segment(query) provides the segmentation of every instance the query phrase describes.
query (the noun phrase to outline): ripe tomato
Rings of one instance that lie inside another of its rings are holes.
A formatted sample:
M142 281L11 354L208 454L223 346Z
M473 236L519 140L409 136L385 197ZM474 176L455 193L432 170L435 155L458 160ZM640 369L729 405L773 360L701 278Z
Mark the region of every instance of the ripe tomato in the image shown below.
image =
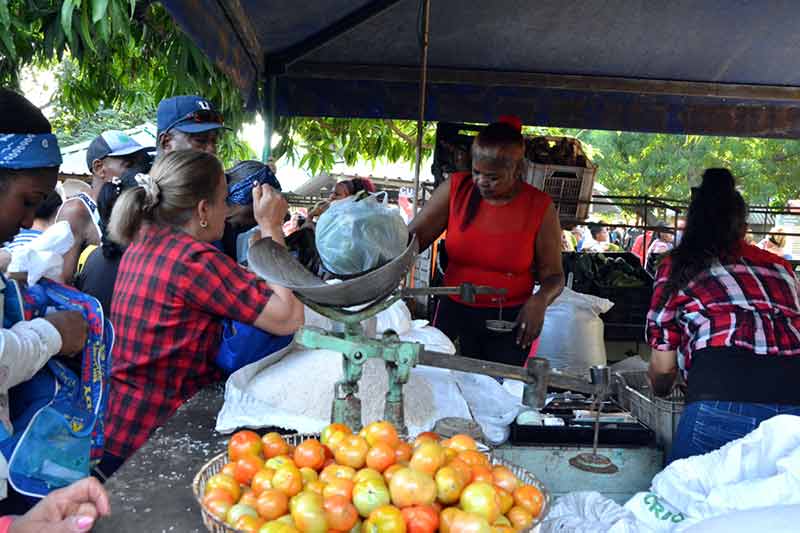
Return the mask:
M267 489L258 496L255 507L259 515L266 520L275 520L288 513L289 504L289 500L286 494L276 489Z
M237 523L241 517L248 515L255 517L259 517L257 511L253 508L249 506L241 504L236 504L230 508L226 517L226 521L229 525L233 525Z
M244 487L243 493L241 497L237 503L247 505L254 508L256 507L257 497L253 491L248 488L250 487Z
M294 462L298 468L308 467L314 469L315 471L320 470L325 462L326 458L325 450L322 444L317 439L308 439L298 445L294 452Z
M457 514L463 511L455 507L449 507L440 512L440 525L439 529L441 533L450 533L450 528Z
M305 533L326 533L328 529L328 525L325 516L322 497L317 494L306 491L291 499L290 504L291 515L295 523L298 530Z
M332 437L334 442L337 442L346 436L352 434L350 428L343 424L339 423L332 423L323 429L321 433L320 440L323 444L333 448L335 444L331 443Z
M278 521L270 521L261 526L258 533L300 533L297 529L291 525Z
M523 485L513 491L513 495L516 505L526 509L535 518L540 514L544 503L544 497L539 489L530 485Z
M449 527L449 533L492 533L492 529L486 519L481 516L471 513L463 511L457 511L454 515Z
M486 455L476 450L466 450L458 454L457 458L472 467L477 466L483 466L490 467L490 463Z
M467 486L462 493L460 499L460 505L463 510L470 513L476 514L484 518L490 524L494 523L500 515L500 501L493 485L485 482L476 482Z
M434 476L437 470L444 465L445 457L444 448L437 442L424 442L413 453L409 466L414 469L426 473L431 476Z
M403 516L400 510L393 506L389 505L384 505L371 512L368 519L362 524L362 533L407 533L406 524Z
M382 472L397 462L396 453L394 448L384 442L377 442L368 452L366 458L366 463L367 467L377 470L378 472Z
M408 467L401 464L394 464L388 468L384 471L383 476L385 479L386 483L390 483L394 475L399 471Z
M220 473L233 477L235 476L235 471L236 463L232 462L230 462L225 464L220 472Z
M477 450L477 442L471 437L464 434L459 434L452 437L443 443L443 446L454 449L459 452L470 450Z
M250 485L253 491L257 496L265 490L273 488L272 480L276 471L270 468L263 468L254 475Z
M334 479L338 478L349 479L353 479L356 474L356 470L347 466L333 464L324 468L319 477L319 480L323 482L328 483Z
M402 514L406 523L407 533L433 533L439 528L439 513L431 506L413 506L401 510Z
M495 487L496 493L497 493L500 506L501 515L505 515L515 504L514 499L512 494L505 490L496 486Z
M324 491L328 484L318 480L310 482L305 485L304 490L316 493L316 494L323 495Z
M296 467L287 465L276 470L272 480L272 487L283 492L289 497L294 496L302 491L303 487L303 482L302 475Z
M463 484L465 485L470 483L472 479L472 467L461 460L457 458L450 461L447 465L451 467L458 472L461 477Z
M519 486L519 481L512 471L506 467L501 465L493 466L492 472L493 474L494 484L508 492L511 493Z
M228 491L231 495L234 501L238 501L241 495L241 488L238 482L232 477L222 474L216 474L207 481L205 489L206 494L216 488Z
M441 442L441 437L437 433L431 432L424 432L419 434L416 438L413 443L413 448L415 449L423 443L428 442Z
M257 433L249 430L245 430L235 433L228 442L228 457L230 462L235 462L245 455L252 455L259 456L262 451L262 443L260 438Z
M221 521L224 522L229 511L233 505L234 505L230 499L221 499L213 499L206 502L204 500L204 506L208 512Z
M431 476L425 473L409 468L405 468L396 472L393 476L389 485L390 493L392 499L392 503L399 508L409 507L419 505L430 505L436 500L437 494L437 487L435 482Z
M370 446L375 446L379 441L387 444L394 449L400 441L396 428L393 425L386 421L372 422L365 428L366 440Z
M366 440L359 436L352 435L345 438L334 451L335 458L337 463L357 469L364 467L366 460L366 456L369 450L369 445Z
M329 527L335 530L344 531L349 531L357 524L359 517L358 511L348 498L342 496L334 495L324 499L323 506L325 512L325 516Z
M250 485L255 474L260 470L264 468L264 462L260 457L253 455L244 455L236 461L234 469L234 479L242 485Z
M437 490L437 499L441 504L449 505L457 503L466 484L461 474L456 469L451 466L445 466L438 470L436 474L435 479Z
M489 467L481 465L476 465L472 467L472 476L471 483L480 482L484 482L490 484L494 484L494 479L492 470Z
M249 515L241 516L238 521L234 523L234 528L239 531L247 533L257 533L263 524L265 523L263 519Z
M413 447L409 444L405 442L401 442L395 447L396 463L406 463L411 460L413 453Z
M527 509L519 506L515 506L510 509L506 515L515 530L520 530L527 529L532 524L534 517Z
M346 498L349 502L352 498L352 494L355 483L351 480L347 479L334 479L324 487L322 494L323 498L326 499L333 496L340 496Z
M275 432L271 432L266 434L261 438L264 456L268 459L282 455L288 455L290 452L290 448L288 444L281 435Z

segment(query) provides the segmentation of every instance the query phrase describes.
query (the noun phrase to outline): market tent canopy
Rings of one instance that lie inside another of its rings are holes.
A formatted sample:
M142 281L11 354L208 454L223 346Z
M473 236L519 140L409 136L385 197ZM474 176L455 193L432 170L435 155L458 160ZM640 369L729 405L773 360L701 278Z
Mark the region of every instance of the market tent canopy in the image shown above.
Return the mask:
M570 0L431 0L427 120L488 122L505 113L518 114L526 124L598 129L795 138L800 137L800 29L800 2L785 0L742 1L718 0L598 0L594 1ZM238 84L251 105L273 101L270 80L274 81L275 111L282 115L415 119L418 108L420 0L163 0L182 29Z

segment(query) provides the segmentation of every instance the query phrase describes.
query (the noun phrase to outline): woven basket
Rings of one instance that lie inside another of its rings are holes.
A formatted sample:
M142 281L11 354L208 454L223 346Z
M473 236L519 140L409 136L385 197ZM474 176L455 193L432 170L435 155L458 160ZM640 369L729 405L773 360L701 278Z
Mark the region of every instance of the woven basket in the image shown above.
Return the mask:
M196 499L201 509L204 523L211 533L243 533L218 519L205 509L202 503L207 480L212 476L219 473L228 461L227 452L223 452L213 458L205 464L194 478L192 487ZM541 512L530 527L521 533L527 533L531 531L546 517L551 505L551 496L541 482L530 472L495 456L489 450L488 454L492 465L502 465L508 468L525 484L534 486L540 490L544 498L544 502ZM295 446L309 438L318 438L320 435L308 434L283 435L288 444Z

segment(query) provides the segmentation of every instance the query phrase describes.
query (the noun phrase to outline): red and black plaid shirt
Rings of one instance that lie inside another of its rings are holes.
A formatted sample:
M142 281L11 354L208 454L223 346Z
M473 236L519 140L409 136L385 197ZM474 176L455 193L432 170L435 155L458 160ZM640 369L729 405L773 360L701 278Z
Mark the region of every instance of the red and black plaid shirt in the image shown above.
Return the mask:
M800 299L798 295L798 284L789 263L782 258L751 245L742 243L737 261L726 264L714 263L711 267L695 277L686 288L670 295L663 304L665 287L671 268L671 258L667 255L657 273L651 305L647 318L647 337L650 347L662 351L680 350L682 369L689 370L692 352L708 347L742 347L761 355L800 355Z
M113 300L111 318L116 334L111 388L106 427L106 451L125 459L147 440L152 431L164 423L181 404L206 385L222 378L213 362L220 347L223 319L228 317L252 325L266 304L270 293L267 285L209 244L198 241L182 231L168 228L145 227L137 240L127 250L120 264Z

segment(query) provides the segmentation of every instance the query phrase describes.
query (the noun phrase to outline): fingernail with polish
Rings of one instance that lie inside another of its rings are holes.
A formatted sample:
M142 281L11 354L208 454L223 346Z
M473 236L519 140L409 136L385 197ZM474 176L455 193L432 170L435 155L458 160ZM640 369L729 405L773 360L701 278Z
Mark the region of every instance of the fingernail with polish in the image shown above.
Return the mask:
M81 516L75 518L75 523L79 531L87 531L91 529L94 523L94 518L87 516Z

